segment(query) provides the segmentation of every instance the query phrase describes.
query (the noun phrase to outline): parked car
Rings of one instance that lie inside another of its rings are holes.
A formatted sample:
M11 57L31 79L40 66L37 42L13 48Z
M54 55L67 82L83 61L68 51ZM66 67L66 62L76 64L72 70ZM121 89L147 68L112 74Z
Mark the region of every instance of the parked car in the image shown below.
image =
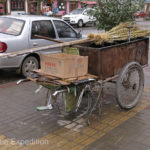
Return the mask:
M147 16L148 14L148 12L141 12L139 11L135 13L134 14L135 17L139 17L143 18Z
M78 25L78 27L81 27L86 24L89 23L95 22L95 18L93 16L89 15L89 11L91 11L94 9L90 8L84 9L80 8L82 9L76 9L71 12L68 14L63 16L62 19L72 25Z
M20 51L20 50L33 48L43 46L54 44L57 43L48 40L42 39L35 37L35 34L64 41L70 41L75 40L81 38L81 34L79 33L68 24L62 20L60 19L42 16L19 15L18 15L16 16L4 16L0 17L0 53L7 53ZM23 76L27 76L27 75L31 69L35 69L40 67L40 53L45 54L56 53L61 51L61 49L51 49L47 51L40 51L40 52L23 55L11 58L0 58L0 69L7 68L16 68L20 71L19 72L23 74Z

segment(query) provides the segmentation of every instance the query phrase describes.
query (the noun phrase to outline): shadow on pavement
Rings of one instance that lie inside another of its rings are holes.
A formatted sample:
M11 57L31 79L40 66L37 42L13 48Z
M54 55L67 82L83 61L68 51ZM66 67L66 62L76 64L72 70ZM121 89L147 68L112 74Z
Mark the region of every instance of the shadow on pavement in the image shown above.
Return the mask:
M13 81L20 80L18 79L24 78L22 76L17 74L16 71L16 69L0 69L0 84L1 84Z

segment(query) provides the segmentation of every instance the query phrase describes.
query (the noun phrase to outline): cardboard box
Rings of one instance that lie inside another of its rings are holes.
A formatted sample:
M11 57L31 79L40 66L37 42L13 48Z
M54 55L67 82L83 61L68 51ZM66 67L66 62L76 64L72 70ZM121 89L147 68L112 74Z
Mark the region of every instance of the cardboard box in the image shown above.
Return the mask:
M42 72L50 75L55 76L62 78L69 78L73 77L84 76L88 71L88 56L70 55L72 54L56 53L58 54L41 55L41 70Z

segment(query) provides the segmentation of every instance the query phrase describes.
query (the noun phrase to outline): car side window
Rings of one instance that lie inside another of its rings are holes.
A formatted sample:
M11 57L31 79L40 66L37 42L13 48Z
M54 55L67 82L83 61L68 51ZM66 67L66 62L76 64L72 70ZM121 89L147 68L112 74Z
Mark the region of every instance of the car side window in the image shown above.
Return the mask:
M88 15L88 11L86 11L88 10L84 11L83 15Z
M31 39L38 39L34 36L37 35L39 35L47 37L53 38L57 37L55 36L55 32L51 21L47 20L42 20L40 21L33 21L32 24Z
M64 22L62 21L54 20L54 23L58 34L59 38L76 38L77 36L76 32L68 25Z

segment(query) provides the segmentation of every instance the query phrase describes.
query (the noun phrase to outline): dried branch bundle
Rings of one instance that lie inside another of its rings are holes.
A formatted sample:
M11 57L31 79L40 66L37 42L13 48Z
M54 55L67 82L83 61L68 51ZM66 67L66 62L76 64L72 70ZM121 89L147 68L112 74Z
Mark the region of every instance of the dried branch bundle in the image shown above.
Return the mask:
M150 35L150 31L146 30L142 30L137 27L133 22L125 22L127 23L122 23L117 26L113 28L109 31L105 33L94 34L92 33L88 35L88 38L92 40L93 40L96 45L100 45L106 42L109 43L111 43L115 41L128 40L129 36L129 27L130 29L130 39L136 39L134 38L144 37Z

